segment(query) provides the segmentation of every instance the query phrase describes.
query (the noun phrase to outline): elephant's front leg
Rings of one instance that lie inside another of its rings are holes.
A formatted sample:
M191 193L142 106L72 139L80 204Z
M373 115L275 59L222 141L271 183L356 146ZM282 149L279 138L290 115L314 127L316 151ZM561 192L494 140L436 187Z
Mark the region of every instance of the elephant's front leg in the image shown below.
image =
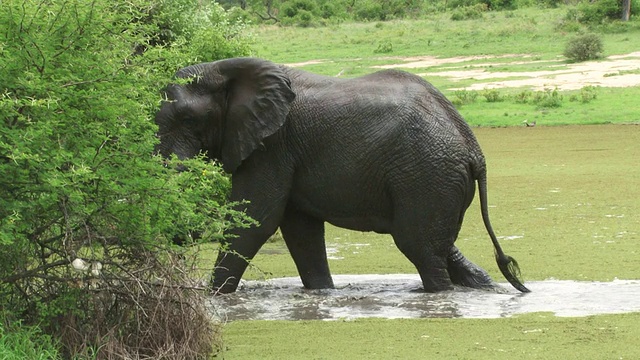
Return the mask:
M238 210L244 210L248 216L257 221L259 225L243 229L234 229L219 252L213 275L212 284L213 292L228 293L235 291L243 274L249 263L271 235L273 235L281 222L286 207L291 178L289 168L268 161L269 153L262 152L245 161L242 168L232 175L232 191L230 200L239 202ZM243 203L243 199L249 202Z
M453 283L459 285L474 288L483 288L492 287L495 285L488 273L486 271L470 261L466 258L464 256L457 247L452 246L449 256L447 258L449 275Z
M284 218L280 226L285 242L295 263L304 287L310 289L334 288L334 286L328 265L324 234L324 221L312 217L306 214L300 212L289 206L286 211Z
M239 282L249 263L253 258L261 247L276 230L278 226L269 226L261 225L256 228L246 229L235 232L234 237L229 241L222 244L216 261L211 284L212 290L216 293L229 293L233 292L237 289Z

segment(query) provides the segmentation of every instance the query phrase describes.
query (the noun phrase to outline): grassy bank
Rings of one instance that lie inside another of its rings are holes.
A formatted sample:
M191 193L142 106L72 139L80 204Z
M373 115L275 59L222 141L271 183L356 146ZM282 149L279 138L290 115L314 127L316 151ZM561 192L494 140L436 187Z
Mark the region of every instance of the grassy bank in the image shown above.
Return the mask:
M464 319L392 320L363 320L344 322L300 321L302 322L264 321L236 322L226 326L227 339L224 359L463 359L549 359L634 359L640 357L640 349L634 346L638 334L637 323L640 319L640 314L613 315L579 318L558 318L546 313L537 313L510 319Z

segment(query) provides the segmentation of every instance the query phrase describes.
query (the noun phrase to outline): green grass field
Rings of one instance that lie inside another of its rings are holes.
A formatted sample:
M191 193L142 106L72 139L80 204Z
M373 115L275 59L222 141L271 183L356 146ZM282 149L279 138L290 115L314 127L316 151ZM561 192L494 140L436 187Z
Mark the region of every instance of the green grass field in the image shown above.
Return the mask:
M640 88L597 88L597 97L587 103L567 100L580 91L561 91L562 106L545 109L511 100L524 89L499 89L507 99L501 102L478 101L461 106L460 111L473 127L487 158L489 178L489 199L492 222L498 236L516 238L502 240L503 249L519 261L525 280L563 279L609 281L613 279L639 279L640 199L640 125L610 125L588 126L583 124L632 124L640 122L640 108L633 106L640 95ZM368 359L372 358L503 359L521 358L542 359L627 359L640 357L640 350L633 345L640 336L640 313L564 319L544 312L502 319L456 319L324 321L240 321L227 324L224 329L225 349L219 356L228 359ZM422 20L356 24L348 23L322 28L282 28L271 26L255 27L255 55L280 63L297 63L316 59L323 62L301 67L306 70L327 75L357 76L375 71L372 66L400 63L400 57L423 56L449 57L479 55L527 54L536 62L514 65L503 59L492 59L486 71L532 71L569 66L561 57L566 41L574 35L557 29L568 8L547 10L530 9L485 14L485 19L453 22L448 14L437 14ZM348 231L327 225L327 243L345 259L329 261L333 274L392 273L415 273L415 269L394 246L390 236ZM481 223L478 202L472 203L457 243L467 257L487 270L497 281L504 281L495 264L490 241ZM263 248L244 277L254 279L297 275L293 262L281 241L270 242ZM624 25L624 31L602 33L606 55L625 54L640 50L635 40L640 34L638 21ZM474 78L457 82L428 74L444 70L445 66L406 69L423 75L453 100L456 87L473 85ZM375 53L380 44L392 44L392 53ZM487 60L469 60L457 64L464 68ZM522 120L537 121L538 127L525 127ZM355 251L349 244L366 244Z
M482 319L374 320L370 319L344 322L303 321L297 322L286 321L260 322L251 321L232 323L226 327L227 348L223 359L467 359L471 360L482 359L637 359L640 355L640 350L636 347L638 314L611 315L580 318L559 318L547 313L537 313L516 318L488 320Z
M254 27L254 49L257 56L281 63L294 63L322 59L332 62L307 67L317 73L335 74L342 69L350 70L350 74L368 73L367 66L396 63L397 57L430 55L440 57L517 54L529 54L536 60L556 60L563 53L566 42L576 34L558 28L566 15L568 7L553 9L526 8L513 11L489 12L481 19L460 21L450 21L450 13L436 13L427 18L418 20L400 20L384 22L348 23L318 28L304 28L269 26ZM640 24L636 20L625 24L619 24L613 29L603 28L607 32L601 34L604 45L604 56L638 51L635 40L640 30ZM392 52L376 53L379 44L391 43Z

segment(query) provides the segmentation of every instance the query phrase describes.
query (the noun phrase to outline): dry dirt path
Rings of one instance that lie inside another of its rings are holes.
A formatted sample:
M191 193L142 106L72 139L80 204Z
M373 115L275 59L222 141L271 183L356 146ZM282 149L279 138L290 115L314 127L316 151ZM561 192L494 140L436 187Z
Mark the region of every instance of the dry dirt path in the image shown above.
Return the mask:
M372 67L379 69L388 69L392 68L405 69L427 68L438 66L446 68L435 72L417 73L421 76L440 76L455 81L471 79L476 81L463 89L470 90L478 90L495 88L524 87L536 90L541 90L547 88L556 88L560 90L575 90L587 86L616 87L628 87L640 85L640 51L621 55L613 55L600 60L569 64L559 64L546 61L533 60L531 55L514 54L499 56L483 56L440 58L428 56L397 58L399 63ZM491 66L506 67L534 63L550 63L545 70L523 72L515 71L490 71ZM322 63L322 59L288 65L292 66L301 66ZM487 60L480 63L467 64L468 61ZM504 59L513 59L504 63ZM491 62L498 59L502 60L499 62Z

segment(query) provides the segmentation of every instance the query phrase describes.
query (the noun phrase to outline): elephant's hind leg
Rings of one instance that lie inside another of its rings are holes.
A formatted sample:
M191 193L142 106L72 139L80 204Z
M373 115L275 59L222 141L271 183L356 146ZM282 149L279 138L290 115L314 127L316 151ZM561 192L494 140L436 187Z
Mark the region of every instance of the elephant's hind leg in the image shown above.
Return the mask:
M447 259L448 263L448 272L453 283L459 285L474 288L489 288L495 285L488 273L486 271L470 261L466 258L464 256L457 247L453 246Z
M403 245L397 245L403 254L414 264L422 280L424 290L427 292L438 292L452 289L452 283L448 271L446 257L438 254L434 254L423 247L416 246L415 243L409 246ZM398 239L395 243L398 244Z
M443 233L441 229L436 229L432 226L424 226L418 225L414 222L410 224L405 222L404 226L400 225L401 231L392 233L395 242L397 246L401 251L415 266L422 280L425 292L438 292L452 289L453 287L448 270L447 255L455 233L451 234L447 232Z
M283 237L297 268L303 284L306 288L311 289L333 288L334 286L328 265L324 234L324 221L317 219L293 209L288 208L280 227Z

